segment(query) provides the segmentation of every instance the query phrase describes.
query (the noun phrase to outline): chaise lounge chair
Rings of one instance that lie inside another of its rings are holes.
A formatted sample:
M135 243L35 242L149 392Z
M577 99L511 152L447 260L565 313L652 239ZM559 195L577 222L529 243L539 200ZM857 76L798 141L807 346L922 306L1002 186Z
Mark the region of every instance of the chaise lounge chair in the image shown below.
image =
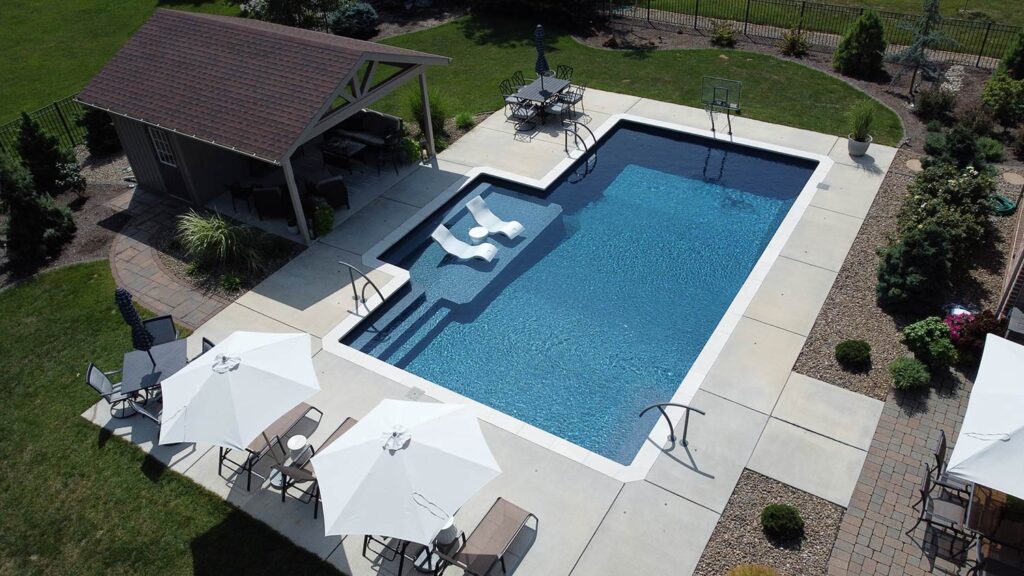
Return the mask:
M443 574L446 568L453 565L469 575L476 576L488 576L496 564L500 564L502 574L508 574L504 557L513 542L531 518L539 525L539 520L535 515L504 499L499 497L467 539L464 533L460 537L461 541L458 550L450 556L438 550L434 552L444 560L436 574Z
M311 448L302 454L301 459L289 465L274 465L273 468L282 474L284 478L281 488L281 500L285 503L288 490L293 488L302 494L298 498L301 502L314 502L313 513L314 520L318 517L318 509L321 499L321 494L315 472L311 464L311 458L318 451ZM319 451L323 450L351 429L359 421L348 416L320 446ZM296 485L310 483L304 488Z
M478 196L468 201L466 206L478 224L486 229L491 234L501 233L510 239L513 239L523 232L524 228L520 222L516 221L504 221L497 217L488 207L482 197Z
M472 258L476 258L490 263L498 249L493 244L485 243L478 245L471 245L453 236L449 230L444 225L440 225L431 233L431 238L435 240L447 253L461 260L467 260Z

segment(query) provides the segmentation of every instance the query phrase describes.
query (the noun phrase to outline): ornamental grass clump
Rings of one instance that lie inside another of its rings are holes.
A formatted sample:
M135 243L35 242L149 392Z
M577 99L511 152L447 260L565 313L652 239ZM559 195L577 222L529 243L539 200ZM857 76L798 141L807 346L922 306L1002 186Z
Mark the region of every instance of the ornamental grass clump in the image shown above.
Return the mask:
M261 249L262 237L254 233L252 228L226 219L218 213L200 214L193 210L178 218L177 231L178 239L183 249L189 257L195 258L202 265L210 268L259 272L265 267Z
M768 566L749 564L745 564L736 566L729 571L727 576L778 576L778 572Z
M889 364L888 368L893 381L893 386L897 390L906 392L922 388L929 384L931 376L926 365L917 359L908 357L902 357L895 360Z
M851 109L848 115L848 119L850 127L850 137L855 140L861 142L867 141L871 138L870 131L875 115L875 108L872 100L862 100Z

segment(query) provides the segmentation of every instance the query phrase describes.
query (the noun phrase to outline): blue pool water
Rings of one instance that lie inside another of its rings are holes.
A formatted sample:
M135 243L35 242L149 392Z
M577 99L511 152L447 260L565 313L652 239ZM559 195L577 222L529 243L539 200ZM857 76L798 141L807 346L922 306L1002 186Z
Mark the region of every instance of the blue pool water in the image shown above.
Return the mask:
M638 419L639 410L651 403L669 401L815 168L815 163L690 137L662 133L628 124L613 131L598 147L596 169L580 181L559 180L546 191L527 190L499 180L480 180L391 249L382 259L410 270L411 285L343 340L360 350L624 464L630 463L653 425L653 416ZM479 193L498 216L523 222L526 232L512 242L502 236L487 239L499 248L493 263L452 261L428 236L440 221L465 240L474 222L463 206L466 200Z

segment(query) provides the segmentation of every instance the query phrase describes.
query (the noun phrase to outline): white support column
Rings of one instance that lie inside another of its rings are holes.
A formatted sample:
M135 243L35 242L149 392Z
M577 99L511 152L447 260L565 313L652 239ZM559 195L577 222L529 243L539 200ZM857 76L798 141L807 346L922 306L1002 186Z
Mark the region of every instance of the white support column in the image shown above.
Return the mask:
M434 143L434 135L432 125L428 90L425 70L419 74L419 79L423 104L423 111L425 122L425 126L427 146L429 157L434 158L436 154Z
M296 183L289 155L282 164L286 183L294 210L296 218L296 223L306 245L311 244L311 236L307 226L305 214L301 204L301 200Z

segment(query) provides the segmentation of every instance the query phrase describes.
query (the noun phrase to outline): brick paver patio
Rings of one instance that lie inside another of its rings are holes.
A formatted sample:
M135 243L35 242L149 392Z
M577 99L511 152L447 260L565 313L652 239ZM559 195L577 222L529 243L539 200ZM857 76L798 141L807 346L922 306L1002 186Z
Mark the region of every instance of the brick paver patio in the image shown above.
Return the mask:
M154 235L168 229L172 219L183 211L183 205L148 193L136 190L114 199L111 203L115 208L129 212L134 216L112 243L109 258L113 275L118 286L127 289L140 304L157 314L171 314L177 322L194 330L231 302L219 296L199 292L176 280L174 276L164 268L151 244Z
M946 559L949 542L945 539L936 555L935 535L922 524L908 536L906 532L917 520L917 512L910 507L916 500L922 464L934 465L933 448L942 429L953 446L967 407L971 383L965 382L931 389L928 394L898 399L892 392L888 397L849 507L844 515L829 563L829 575L882 575L963 574L967 569Z

